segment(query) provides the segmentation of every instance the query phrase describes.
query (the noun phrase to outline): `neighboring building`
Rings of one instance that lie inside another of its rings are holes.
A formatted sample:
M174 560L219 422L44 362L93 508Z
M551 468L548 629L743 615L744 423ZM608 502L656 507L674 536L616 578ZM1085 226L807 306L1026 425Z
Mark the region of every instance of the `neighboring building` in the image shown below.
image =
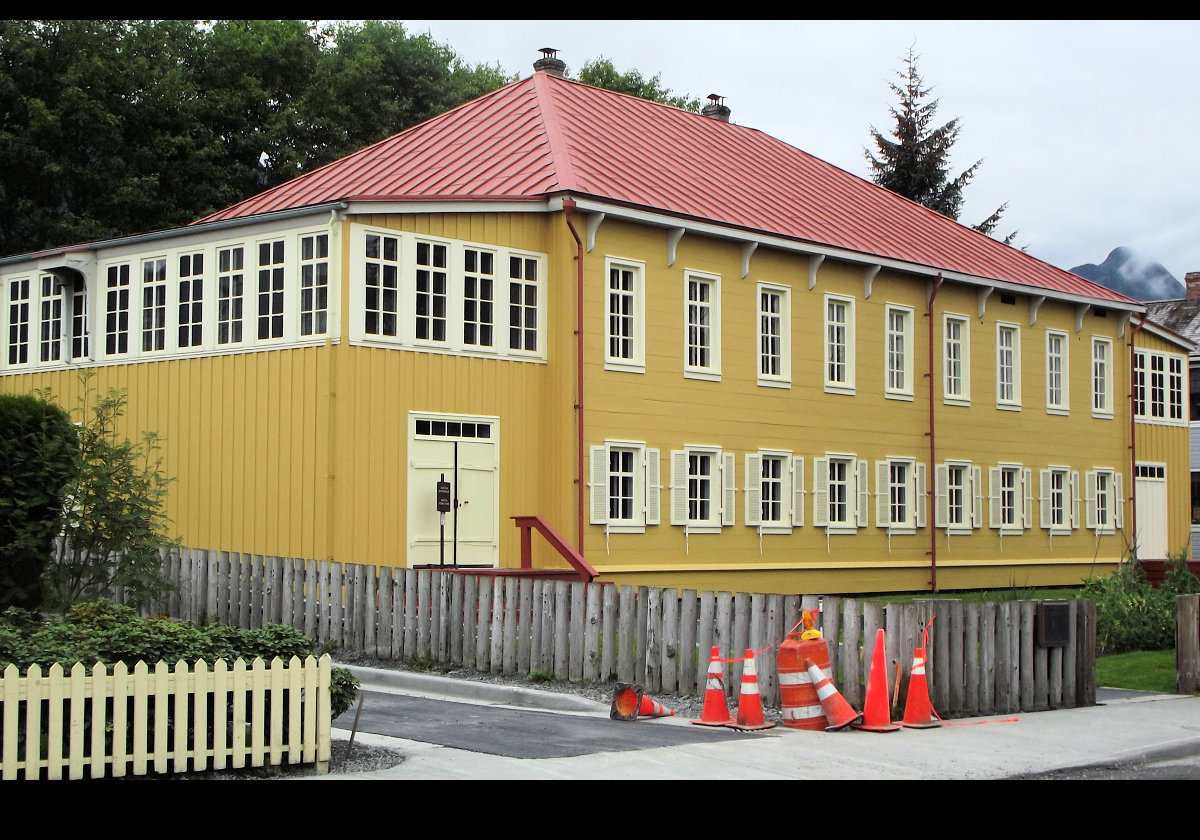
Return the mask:
M1188 542L1185 393L1187 341L1142 322L1142 305L1013 249L755 130L733 124L718 96L702 116L570 81L550 54L531 76L184 228L1 259L3 350L0 390L51 388L70 406L79 389L75 368L95 368L98 386L128 389L127 430L154 429L164 437L174 527L187 547L386 565L518 566L521 539L511 517L539 515L585 555L602 580L707 589L823 593L1074 584L1128 555L1136 523L1174 552ZM1133 433L1129 386L1131 353L1148 354L1152 385L1139 404L1147 421ZM1155 491L1133 510L1134 462ZM444 477L456 502L442 524L436 483ZM535 567L566 566L540 541L534 544Z

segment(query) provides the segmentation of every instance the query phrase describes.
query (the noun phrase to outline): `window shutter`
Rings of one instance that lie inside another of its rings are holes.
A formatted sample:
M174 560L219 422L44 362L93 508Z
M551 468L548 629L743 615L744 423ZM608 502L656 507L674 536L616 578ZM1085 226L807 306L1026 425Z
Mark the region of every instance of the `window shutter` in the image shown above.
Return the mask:
M935 465L935 528L945 528L949 526L948 479L949 472L947 464ZM969 503L965 498L964 506Z
M803 457L793 457L792 462L792 526L804 526L805 469Z
M1021 470L1023 498L1023 511L1022 524L1023 528L1028 529L1032 527L1032 498L1033 494L1032 475L1032 470L1028 468Z
M660 521L660 454L657 448L646 448L645 496L646 502L645 525L658 525Z
M1096 476L1094 471L1089 471L1085 473L1085 524L1087 529L1093 530L1097 527L1096 504Z
M591 524L608 524L608 475L607 446L591 446L590 450L591 456L591 471L590 494Z
M1079 475L1078 471L1072 471L1070 475L1070 525L1072 529L1079 529L1079 503L1080 499L1079 488Z
M745 459L745 478L746 482L745 495L745 521L747 525L761 525L761 456L757 454L746 454Z
M828 458L814 458L814 503L813 514L814 526L821 527L828 527Z
M914 466L915 472L914 476L915 492L915 523L917 528L926 528L927 510L926 464L917 462Z
M1125 501L1123 490L1123 476L1119 473L1114 473L1115 499L1115 527L1118 531L1123 529L1123 510Z
M971 470L971 478L970 482L971 488L972 520L972 524L974 528L981 528L983 523L982 504L982 467L974 466Z
M1001 499L1000 495L1001 481L1001 468L989 468L989 527L996 529L1001 528Z
M1040 518L1040 528L1049 530L1052 526L1051 509L1051 470L1042 470L1039 472L1040 484L1039 506Z
M870 496L868 484L869 466L867 460L858 460L858 470L857 480L858 488L857 525L865 528L868 524L868 511L870 500Z
M722 458L721 476L723 497L722 512L722 524L727 526L735 524L736 485L735 480L735 469L736 459L734 453L723 453Z
M875 498L876 504L876 527L886 528L891 524L889 504L889 465L887 461L876 461L876 470Z
M672 450L671 455L671 482L670 486L671 504L671 525L686 525L688 521L688 461L687 452L682 450Z

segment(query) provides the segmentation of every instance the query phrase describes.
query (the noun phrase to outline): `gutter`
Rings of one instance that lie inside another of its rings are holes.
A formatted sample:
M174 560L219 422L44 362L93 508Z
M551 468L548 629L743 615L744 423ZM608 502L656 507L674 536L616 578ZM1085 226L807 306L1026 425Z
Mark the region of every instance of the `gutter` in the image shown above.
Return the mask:
M1137 539L1136 474L1136 414L1133 375L1134 371L1135 349L1134 341L1137 334L1146 323L1146 316L1144 313L1135 327L1131 330L1129 340L1129 366L1128 370L1129 394L1130 434L1130 466L1129 496L1131 532L1133 536L1133 556L1136 560Z
M928 513L927 525L930 533L930 545L928 553L930 558L930 586L932 592L938 592L937 582L936 553L937 530L936 523L936 483L937 469L935 439L935 418L934 345L935 334L934 319L934 303L942 282L942 275L940 271L932 285L926 311L928 334L928 356L926 376L928 380L928 430L930 463L926 486Z
M584 556L584 378L583 355L584 351L583 328L584 288L583 262L584 252L583 242L571 218L578 205L573 199L565 198L562 203L567 224L577 244L577 252L575 257L577 269L576 286L577 295L576 310L576 382L577 396L574 408L576 416L577 446L576 460L577 536L576 549L580 556Z

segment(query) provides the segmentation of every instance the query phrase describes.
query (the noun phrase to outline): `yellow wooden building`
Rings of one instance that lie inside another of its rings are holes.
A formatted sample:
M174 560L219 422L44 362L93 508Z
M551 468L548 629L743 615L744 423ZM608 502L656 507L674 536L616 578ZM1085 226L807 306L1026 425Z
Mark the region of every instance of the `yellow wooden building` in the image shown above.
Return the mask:
M172 527L186 547L395 566L520 567L526 517L539 517L605 581L731 590L839 593L1073 584L1125 557L1179 554L1189 541L1187 340L1146 320L1141 304L1035 259L733 121L718 99L698 115L569 81L551 54L527 78L187 227L0 259L3 295L0 391L49 388L71 407L79 394L78 368L94 369L96 386L128 391L127 434L154 429L163 439ZM570 568L546 539L531 540L534 568Z

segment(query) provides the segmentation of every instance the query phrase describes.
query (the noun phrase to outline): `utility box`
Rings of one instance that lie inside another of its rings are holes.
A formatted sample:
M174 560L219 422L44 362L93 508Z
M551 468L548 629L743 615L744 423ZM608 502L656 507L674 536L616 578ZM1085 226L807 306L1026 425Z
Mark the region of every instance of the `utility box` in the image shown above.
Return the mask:
M1042 601L1037 604L1035 616L1035 636L1038 645L1042 647L1062 647L1067 645L1070 637L1070 613L1068 601Z

